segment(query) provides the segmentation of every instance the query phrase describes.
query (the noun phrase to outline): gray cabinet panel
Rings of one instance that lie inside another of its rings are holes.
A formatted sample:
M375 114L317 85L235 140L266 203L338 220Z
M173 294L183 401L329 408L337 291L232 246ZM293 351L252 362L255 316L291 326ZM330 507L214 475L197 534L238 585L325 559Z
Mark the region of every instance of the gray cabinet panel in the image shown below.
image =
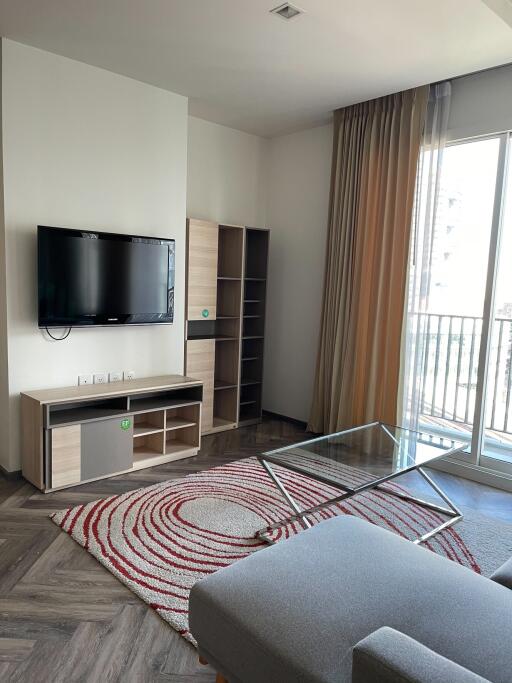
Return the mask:
M85 480L100 477L131 468L133 464L133 415L82 424L81 449L81 479Z

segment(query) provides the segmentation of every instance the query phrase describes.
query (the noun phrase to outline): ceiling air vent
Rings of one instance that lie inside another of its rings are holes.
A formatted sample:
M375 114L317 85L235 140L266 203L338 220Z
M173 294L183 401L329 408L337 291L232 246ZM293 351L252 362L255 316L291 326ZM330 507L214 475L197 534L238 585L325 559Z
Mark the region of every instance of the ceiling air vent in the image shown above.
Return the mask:
M285 3L269 11L272 13L279 16L284 19L289 20L295 18L303 13L304 11L288 3Z

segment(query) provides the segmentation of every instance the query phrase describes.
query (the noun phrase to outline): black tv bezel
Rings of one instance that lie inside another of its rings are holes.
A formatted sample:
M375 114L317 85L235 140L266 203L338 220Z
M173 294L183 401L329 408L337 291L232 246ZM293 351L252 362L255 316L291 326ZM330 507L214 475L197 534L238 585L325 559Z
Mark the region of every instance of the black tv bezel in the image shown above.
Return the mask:
M40 242L42 231L48 231L66 233L78 239L83 235L94 235L98 239L110 239L116 241L132 242L136 240L151 243L167 244L169 248L173 250L175 273L175 239L143 235L134 235L126 233L114 233L103 231L42 225L37 225L37 274L38 296L38 329L113 327L157 325L172 325L174 321L175 281L172 290L172 297L169 302L168 314L166 318L156 318L141 320L139 316L132 316L125 314L112 314L108 316L102 316L96 315L83 318L68 319L64 318L54 319L47 319L41 317L42 290L41 267L40 261L41 257ZM112 320L115 316L118 320Z

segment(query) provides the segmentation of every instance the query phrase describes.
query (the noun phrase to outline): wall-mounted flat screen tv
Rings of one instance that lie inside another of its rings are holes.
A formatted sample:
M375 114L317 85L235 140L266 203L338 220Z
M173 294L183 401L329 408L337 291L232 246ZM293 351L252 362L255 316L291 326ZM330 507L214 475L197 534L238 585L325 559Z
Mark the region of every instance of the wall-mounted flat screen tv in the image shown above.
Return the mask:
M105 326L173 323L174 314L175 254L175 240L167 239L43 226L38 226L38 323L40 328Z

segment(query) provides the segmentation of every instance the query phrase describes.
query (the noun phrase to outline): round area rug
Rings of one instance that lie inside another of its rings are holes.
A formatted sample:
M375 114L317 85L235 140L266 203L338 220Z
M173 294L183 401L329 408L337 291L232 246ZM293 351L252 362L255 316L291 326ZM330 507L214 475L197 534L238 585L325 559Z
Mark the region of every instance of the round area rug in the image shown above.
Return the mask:
M52 515L52 520L94 556L111 572L154 609L186 639L193 642L188 626L188 601L190 589L199 579L265 547L266 543L254 538L255 531L291 514L290 508L256 459L249 458L180 479L166 482L61 511ZM464 520L430 540L424 546L479 573L490 573L512 554L512 526L498 523L470 513ZM355 515L410 539L414 539L444 521L441 515L380 491L365 492L316 514L312 520L315 524L336 515L347 514ZM296 501L305 509L340 494L338 490L276 466L276 471ZM276 543L302 530L297 522L273 532L272 538ZM347 482L359 478L358 470L346 468ZM393 483L390 488L405 490Z

